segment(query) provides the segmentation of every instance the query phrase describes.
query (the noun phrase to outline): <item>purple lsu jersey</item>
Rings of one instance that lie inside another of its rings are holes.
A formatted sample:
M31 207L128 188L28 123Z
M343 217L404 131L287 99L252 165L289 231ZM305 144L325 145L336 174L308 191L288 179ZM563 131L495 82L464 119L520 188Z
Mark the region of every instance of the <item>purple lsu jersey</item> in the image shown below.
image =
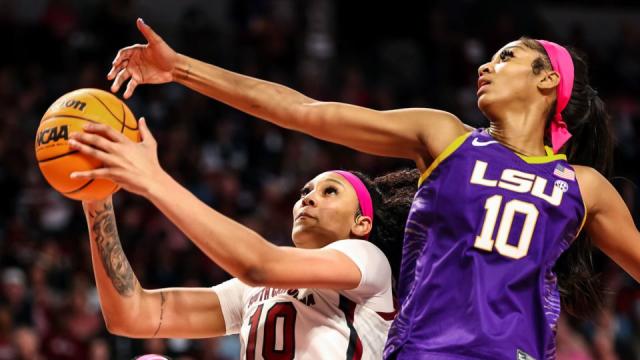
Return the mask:
M563 155L555 155L547 147L547 156L531 157L520 156L498 142L481 129L459 137L436 159L423 175L409 215L404 238L403 255L398 285L400 311L391 328L385 350L385 359L555 359L555 332L560 310L560 299L556 277L552 269L559 256L574 240L584 223L585 209L574 171Z

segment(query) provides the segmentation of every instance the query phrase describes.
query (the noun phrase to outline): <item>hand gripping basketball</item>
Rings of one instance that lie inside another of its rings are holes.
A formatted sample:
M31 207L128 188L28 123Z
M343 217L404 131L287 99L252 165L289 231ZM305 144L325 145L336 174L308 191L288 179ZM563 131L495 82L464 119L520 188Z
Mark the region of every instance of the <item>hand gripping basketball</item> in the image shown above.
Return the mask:
M146 124L145 118L141 118L138 123L142 142L135 142L117 132L113 128L100 124L88 124L83 127L84 132L71 133L69 143L71 148L102 162L104 167L92 170L72 172L71 179L104 179L112 181L129 192L144 196L148 194L164 172L159 163L157 152L157 144Z

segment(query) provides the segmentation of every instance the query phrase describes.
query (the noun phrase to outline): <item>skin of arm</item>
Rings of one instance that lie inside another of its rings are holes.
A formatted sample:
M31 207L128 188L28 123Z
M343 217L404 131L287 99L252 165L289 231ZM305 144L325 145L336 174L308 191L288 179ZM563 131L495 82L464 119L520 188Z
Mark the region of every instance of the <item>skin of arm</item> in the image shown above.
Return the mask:
M339 251L331 249L303 249L275 246L253 231L210 208L173 179L161 168L157 155L157 143L147 127L145 119L140 119L139 126L142 141L138 143L133 142L120 133L105 125L86 124L84 133L71 133L69 146L83 153L101 160L105 167L90 171L71 174L73 178L104 178L116 182L126 190L147 198L210 258L229 273L251 286L326 288L339 289L352 289L358 286L362 276L358 267L351 259Z
M398 157L414 160L419 168L424 171L429 162L436 157L457 137L471 130L455 116L447 112L424 108L419 108L379 111L343 103L317 101L283 85L243 75L197 60L176 52L142 20L138 19L136 23L138 29L147 40L147 44L138 44L122 48L116 56L107 77L113 81L110 91L117 92L127 80L124 97L129 98L139 84L159 84L174 81L237 109L285 128L296 130L318 138L343 145L363 152L383 156Z
M282 288L315 288L352 289L358 286L362 277L360 271L353 261L339 251L331 249L304 249L274 245L252 230L212 209L165 173L157 178L158 180L150 186L148 192L144 195L210 258L228 272L250 286L262 286Z
M640 234L626 205L619 194L609 181L594 169L582 166L575 166L576 172L587 209L587 219L585 225L585 229L592 238L595 245L599 248L636 280L640 282Z
M103 201L83 202L83 207L89 230L92 262L103 315L107 328L111 333L134 338L171 337L199 338L225 335L225 324L217 294L209 288L170 288L154 290L146 290L141 287L123 251L118 235L112 201L109 197Z
M447 112L428 108L412 108L384 111L379 111L345 103L317 101L285 86L232 72L178 53L174 76L175 81L196 91L254 116L268 121L282 127L302 132L318 138L343 145L370 154L411 159L420 164L437 157L455 138L470 130L455 116Z

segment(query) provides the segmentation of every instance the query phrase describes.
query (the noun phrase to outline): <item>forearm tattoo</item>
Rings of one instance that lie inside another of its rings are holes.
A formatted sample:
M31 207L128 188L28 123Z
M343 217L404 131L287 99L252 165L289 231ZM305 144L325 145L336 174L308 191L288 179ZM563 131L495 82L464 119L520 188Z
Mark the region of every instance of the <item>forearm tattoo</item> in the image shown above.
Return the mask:
M106 203L103 210L97 210L90 215L93 220L93 230L96 244L106 272L114 287L120 295L128 297L133 295L137 285L137 280L129 263L124 253L118 235L112 203Z
M160 292L161 299L160 312L160 317L158 326L156 330L153 335L154 339L156 337L161 327L163 319L164 308L165 304L165 296L164 292Z

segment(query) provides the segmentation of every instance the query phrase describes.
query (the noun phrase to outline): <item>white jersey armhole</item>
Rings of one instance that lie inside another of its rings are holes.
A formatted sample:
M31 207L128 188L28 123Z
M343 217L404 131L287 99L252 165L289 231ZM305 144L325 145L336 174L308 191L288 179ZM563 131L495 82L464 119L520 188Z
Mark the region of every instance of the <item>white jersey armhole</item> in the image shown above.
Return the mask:
M352 260L360 270L361 278L358 286L354 289L338 291L342 294L360 305L365 306L377 312L394 312L392 288L392 278L391 267L385 255L377 246L366 240L349 239L347 240L339 240L324 247L327 248L338 250Z
M251 287L234 278L212 287L212 289L218 296L224 320L225 321L226 335L235 334L239 333L243 321L244 301L245 291Z

